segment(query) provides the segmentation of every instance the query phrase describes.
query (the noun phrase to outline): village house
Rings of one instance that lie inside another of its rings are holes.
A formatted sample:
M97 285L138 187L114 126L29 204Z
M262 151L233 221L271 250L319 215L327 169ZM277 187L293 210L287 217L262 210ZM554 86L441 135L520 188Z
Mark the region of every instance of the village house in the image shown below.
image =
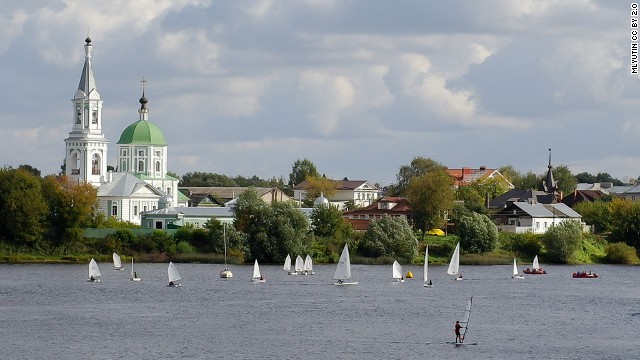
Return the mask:
M343 214L344 219L349 222L355 230L361 231L365 231L368 229L370 221L380 219L385 215L395 218L403 218L408 221L410 217L410 207L407 198L401 197L382 197L372 204L361 209L345 211Z
M342 180L331 180L335 185L335 193L329 197L325 194L332 206L337 206L340 210L345 209L348 202L352 201L356 207L363 207L368 206L375 202L379 196L379 189L368 181L364 180L350 180L346 177ZM306 198L307 192L308 182L305 180L293 188L295 200L302 201Z

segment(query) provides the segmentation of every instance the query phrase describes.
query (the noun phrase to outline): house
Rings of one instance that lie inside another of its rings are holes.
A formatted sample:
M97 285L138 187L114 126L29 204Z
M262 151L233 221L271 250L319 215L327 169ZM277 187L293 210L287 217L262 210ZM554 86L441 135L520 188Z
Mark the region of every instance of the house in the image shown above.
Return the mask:
M514 185L496 169L491 169L481 165L479 168L475 169L467 167L459 168L447 168L446 171L454 180L454 186L457 187L470 185L477 182L482 182L489 179L495 179L510 189L515 189Z
M615 198L620 198L626 200L632 201L634 202L640 200L640 183L636 183L638 184L632 185L612 186L607 189L608 194Z
M159 199L166 194L148 183L127 172L108 172L105 182L101 184L97 191L98 205L98 210L103 213L116 218L121 221L128 221L136 224L140 224L142 212L157 209Z
M191 200L189 206L196 207L212 207L229 206L229 202L234 200L248 189L252 188L257 192L259 197L268 204L277 201L290 201L294 200L278 188L256 187L180 187L178 190Z
M382 197L372 204L364 208L344 212L343 216L352 226L355 230L364 231L368 229L370 221L380 219L385 215L395 218L403 218L408 221L410 217L410 206L407 198L401 197Z
M540 234L545 233L548 229L565 221L579 221L582 225L582 216L563 203L545 204L530 202L514 202L509 205L492 216L494 222L500 231L516 233L529 233Z
M593 202L601 199L609 195L605 192L599 189L597 190L580 190L576 189L574 192L562 198L561 202L572 208L576 205L581 202Z
M331 205L336 206L340 209L346 208L346 203L352 200L356 207L363 207L368 206L375 202L379 196L379 189L368 181L364 180L350 180L346 177L342 180L331 180L335 185L335 193L328 198ZM305 180L293 188L294 192L294 198L299 201L301 201L306 198L307 192L308 182Z
M513 189L490 200L488 205L489 209L503 209L515 202L526 202L544 204L551 204L556 202L556 196L553 194L549 194L544 191L529 189Z

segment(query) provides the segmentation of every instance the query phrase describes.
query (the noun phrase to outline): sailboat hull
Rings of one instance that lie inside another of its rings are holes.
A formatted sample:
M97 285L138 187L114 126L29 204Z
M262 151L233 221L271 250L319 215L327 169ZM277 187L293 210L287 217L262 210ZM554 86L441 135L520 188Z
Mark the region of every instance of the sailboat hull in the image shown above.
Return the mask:
M424 287L427 288L431 288L434 286L429 284L424 284Z
M131 282L132 281L136 282L141 281L141 278L131 278Z
M337 283L333 283L333 285L337 286L341 286L356 285L360 283L358 282L340 282L342 283L335 282Z
M231 271L229 270L222 270L220 273L220 278L227 279L229 279L233 277L233 275Z

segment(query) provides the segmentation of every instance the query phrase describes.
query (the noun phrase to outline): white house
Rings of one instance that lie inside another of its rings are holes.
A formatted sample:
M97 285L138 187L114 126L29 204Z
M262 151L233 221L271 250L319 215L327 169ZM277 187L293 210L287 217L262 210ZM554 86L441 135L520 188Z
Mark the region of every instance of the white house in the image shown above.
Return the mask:
M565 221L578 221L583 227L581 215L576 212L566 205L562 203L546 204L527 202L514 202L494 215L493 219L499 230L507 232L520 233L528 233L540 234L545 233L548 229Z
M364 180L350 180L345 177L343 180L331 180L335 185L335 193L330 196L325 195L328 199L330 204L336 206L340 209L344 209L347 202L352 201L356 206L361 207L369 206L377 200L379 195L379 189L368 181ZM306 199L308 182L306 180L294 187L294 199L299 200Z

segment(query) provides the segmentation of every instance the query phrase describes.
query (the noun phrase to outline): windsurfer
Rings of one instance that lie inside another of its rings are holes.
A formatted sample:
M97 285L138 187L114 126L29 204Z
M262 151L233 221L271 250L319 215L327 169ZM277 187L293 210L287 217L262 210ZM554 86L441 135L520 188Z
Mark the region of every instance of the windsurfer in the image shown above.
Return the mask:
M461 344L463 342L463 338L461 336L460 330L462 327L459 322L460 321L456 321L455 327L454 331L456 335L456 341L455 341L457 344L459 339Z

